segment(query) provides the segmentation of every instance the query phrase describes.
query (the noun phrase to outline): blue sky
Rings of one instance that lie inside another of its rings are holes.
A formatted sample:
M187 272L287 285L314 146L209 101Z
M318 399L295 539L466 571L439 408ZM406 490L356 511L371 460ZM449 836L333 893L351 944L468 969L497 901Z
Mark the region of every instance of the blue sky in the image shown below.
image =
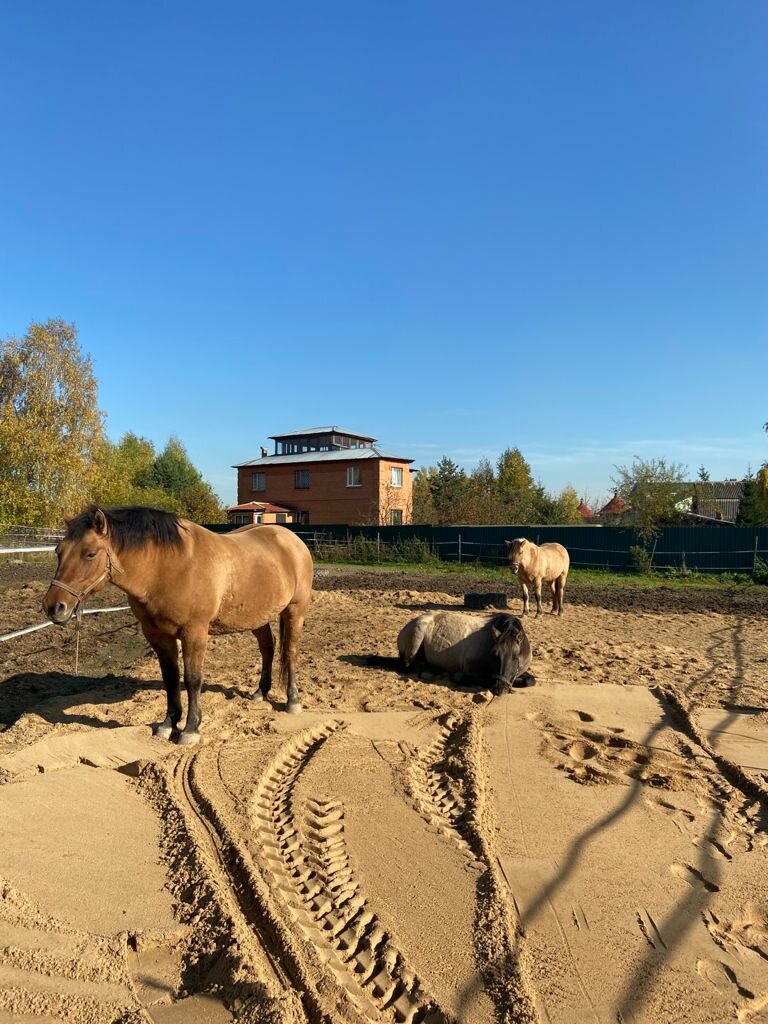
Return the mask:
M709 469L712 477L737 476L768 458L766 371L768 367L768 104L768 9L748 3L404 3L92 3L25 0L0 14L0 338L22 332L30 321L59 316L78 325L80 345L92 356L110 437L132 430L161 445L175 432L226 502L235 499L235 463L257 456L268 435L330 422L375 435L384 448L428 465L447 453L468 468L508 446L519 446L544 484L555 491L569 481L587 496L607 495L614 464L658 456Z

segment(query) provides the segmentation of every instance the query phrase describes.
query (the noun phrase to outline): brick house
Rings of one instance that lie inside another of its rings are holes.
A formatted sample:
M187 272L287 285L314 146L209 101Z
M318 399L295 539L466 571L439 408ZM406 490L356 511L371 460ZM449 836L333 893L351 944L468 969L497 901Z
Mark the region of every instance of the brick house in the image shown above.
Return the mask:
M271 436L276 448L271 456L263 446L260 457L234 466L238 472L238 505L247 505L253 502L267 503L295 513L294 521L310 525L371 523L385 525L406 525L412 521L412 500L411 459L383 452L376 447L376 439L334 426L327 426Z

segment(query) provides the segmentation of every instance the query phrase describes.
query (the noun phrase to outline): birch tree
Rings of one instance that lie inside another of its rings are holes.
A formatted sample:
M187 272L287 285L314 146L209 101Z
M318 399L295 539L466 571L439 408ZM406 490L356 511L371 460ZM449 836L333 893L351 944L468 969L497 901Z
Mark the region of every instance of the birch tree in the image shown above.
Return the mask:
M97 385L90 358L79 349L75 326L58 319L40 323L32 323L23 337L0 340L0 522L54 527L64 514L77 511L90 497L98 454L103 443L103 416L97 404Z

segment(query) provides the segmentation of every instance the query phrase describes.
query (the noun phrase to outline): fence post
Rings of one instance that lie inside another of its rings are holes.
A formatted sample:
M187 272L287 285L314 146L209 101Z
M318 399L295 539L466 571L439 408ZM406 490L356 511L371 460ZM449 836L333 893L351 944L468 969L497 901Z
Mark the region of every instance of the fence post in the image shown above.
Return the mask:
M458 535L458 563L461 564L462 560L462 538L460 532Z
M653 571L653 562L657 545L658 539L657 536L654 540L653 546L649 562L649 573Z
M753 560L753 575L755 574L757 569L758 547L758 534L756 530L755 535L754 551Z
M380 564L381 561L380 552L381 543L380 538L380 532L377 531L377 536L376 540L377 546L377 560Z

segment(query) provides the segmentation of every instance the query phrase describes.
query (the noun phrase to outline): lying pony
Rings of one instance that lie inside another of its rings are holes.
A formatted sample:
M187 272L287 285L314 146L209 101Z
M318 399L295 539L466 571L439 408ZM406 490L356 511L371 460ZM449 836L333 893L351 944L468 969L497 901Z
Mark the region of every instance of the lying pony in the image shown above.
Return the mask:
M532 659L530 645L520 619L509 613L496 613L480 615L456 611L436 611L423 614L409 622L400 632L397 639L398 650L402 664L408 669L419 654L431 668L453 674L473 684L488 687L497 695L508 692L514 686L528 686L536 682L528 670Z

